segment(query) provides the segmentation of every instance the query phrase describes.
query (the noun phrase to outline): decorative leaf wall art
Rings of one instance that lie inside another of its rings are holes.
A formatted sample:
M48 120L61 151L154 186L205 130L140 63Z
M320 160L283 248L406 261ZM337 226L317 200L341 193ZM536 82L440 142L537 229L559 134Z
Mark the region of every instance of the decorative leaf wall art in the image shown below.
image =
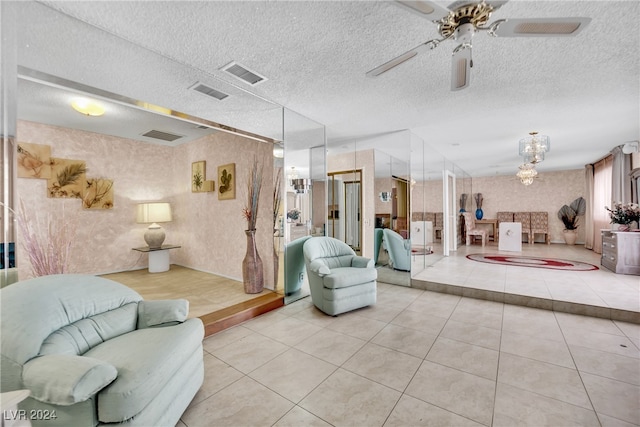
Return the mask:
M235 162L230 164L224 165L218 167L218 200L226 200L235 199Z
M47 181L47 193L49 198L76 198L83 199L84 187L86 184L86 162L79 160L75 160L55 158L51 158L51 176Z
M114 205L113 181L108 179L98 178L88 178L86 181L83 197L83 209L112 209Z
M34 144L30 143L18 142L17 153L17 176L21 178L30 178L49 179L51 176L51 147L47 145Z

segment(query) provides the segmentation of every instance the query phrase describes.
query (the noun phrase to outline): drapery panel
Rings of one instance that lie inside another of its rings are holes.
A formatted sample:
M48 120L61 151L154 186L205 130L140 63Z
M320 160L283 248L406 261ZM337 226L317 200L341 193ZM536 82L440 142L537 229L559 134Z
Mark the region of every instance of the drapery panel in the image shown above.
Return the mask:
M591 235L593 245L592 250L597 253L602 253L602 248L601 229L610 228L610 218L605 207L612 207L612 188L613 156L611 155L597 162L593 166L593 185L592 208L591 212L593 228Z

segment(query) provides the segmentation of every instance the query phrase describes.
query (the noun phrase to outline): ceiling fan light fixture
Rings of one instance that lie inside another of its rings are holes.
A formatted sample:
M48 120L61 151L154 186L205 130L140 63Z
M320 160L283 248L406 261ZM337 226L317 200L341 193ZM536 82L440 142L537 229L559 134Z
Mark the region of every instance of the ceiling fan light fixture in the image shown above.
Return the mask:
M75 98L71 103L72 108L78 112L84 115L96 117L101 116L105 113L105 108L99 103L90 99L86 98Z

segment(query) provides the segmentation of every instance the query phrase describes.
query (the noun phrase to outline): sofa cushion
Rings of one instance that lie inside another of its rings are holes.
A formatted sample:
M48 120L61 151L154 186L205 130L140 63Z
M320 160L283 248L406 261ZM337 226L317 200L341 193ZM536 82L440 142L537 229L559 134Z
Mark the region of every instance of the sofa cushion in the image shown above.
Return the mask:
M79 355L84 353L93 347L107 340L136 329L138 303L134 302L112 310L83 319L66 326L53 333L43 342L39 355L58 354L68 354Z
M205 333L201 319L190 319L183 323L169 327L147 328L134 331L109 340L89 350L85 355L102 360L116 367L118 374L117 379L98 394L98 419L102 422L122 422L138 414L158 395L169 380L180 368L181 364L195 351L200 347Z
M21 365L39 354L43 343L51 334L59 329L83 319L118 308L130 303L142 300L141 296L131 289L121 284L104 278L88 275L61 274L44 276L19 282L0 290L0 297L2 301L2 322L1 347L3 356Z
M331 270L331 273L323 277L323 286L327 288L334 289L352 286L374 281L377 279L377 270L371 268L341 267L343 268L335 268Z
M115 367L103 361L89 357L70 355L49 355L35 358L24 364L23 379L25 387L31 391L31 396L35 399L43 402L66 406L85 401L114 380L118 374Z
M183 322L187 319L189 310L189 301L185 299L177 299L173 300L157 300L141 301L138 305L138 319L137 328L140 329L150 327L175 324Z

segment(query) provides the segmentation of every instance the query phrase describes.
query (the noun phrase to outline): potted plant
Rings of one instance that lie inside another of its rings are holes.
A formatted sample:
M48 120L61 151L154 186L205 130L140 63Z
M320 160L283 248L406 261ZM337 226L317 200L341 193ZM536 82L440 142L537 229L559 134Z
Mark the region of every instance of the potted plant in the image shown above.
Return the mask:
M586 211L586 202L583 197L579 197L572 202L569 206L567 205L562 206L558 212L558 217L563 223L565 227L563 231L564 240L567 245L574 245L577 237L578 221L578 217L584 215Z
M605 207L609 214L611 220L610 224L617 224L616 228L621 231L629 231L634 221L636 222L640 220L640 208L638 204L634 203L629 203L625 204L621 203L615 203L612 209Z

